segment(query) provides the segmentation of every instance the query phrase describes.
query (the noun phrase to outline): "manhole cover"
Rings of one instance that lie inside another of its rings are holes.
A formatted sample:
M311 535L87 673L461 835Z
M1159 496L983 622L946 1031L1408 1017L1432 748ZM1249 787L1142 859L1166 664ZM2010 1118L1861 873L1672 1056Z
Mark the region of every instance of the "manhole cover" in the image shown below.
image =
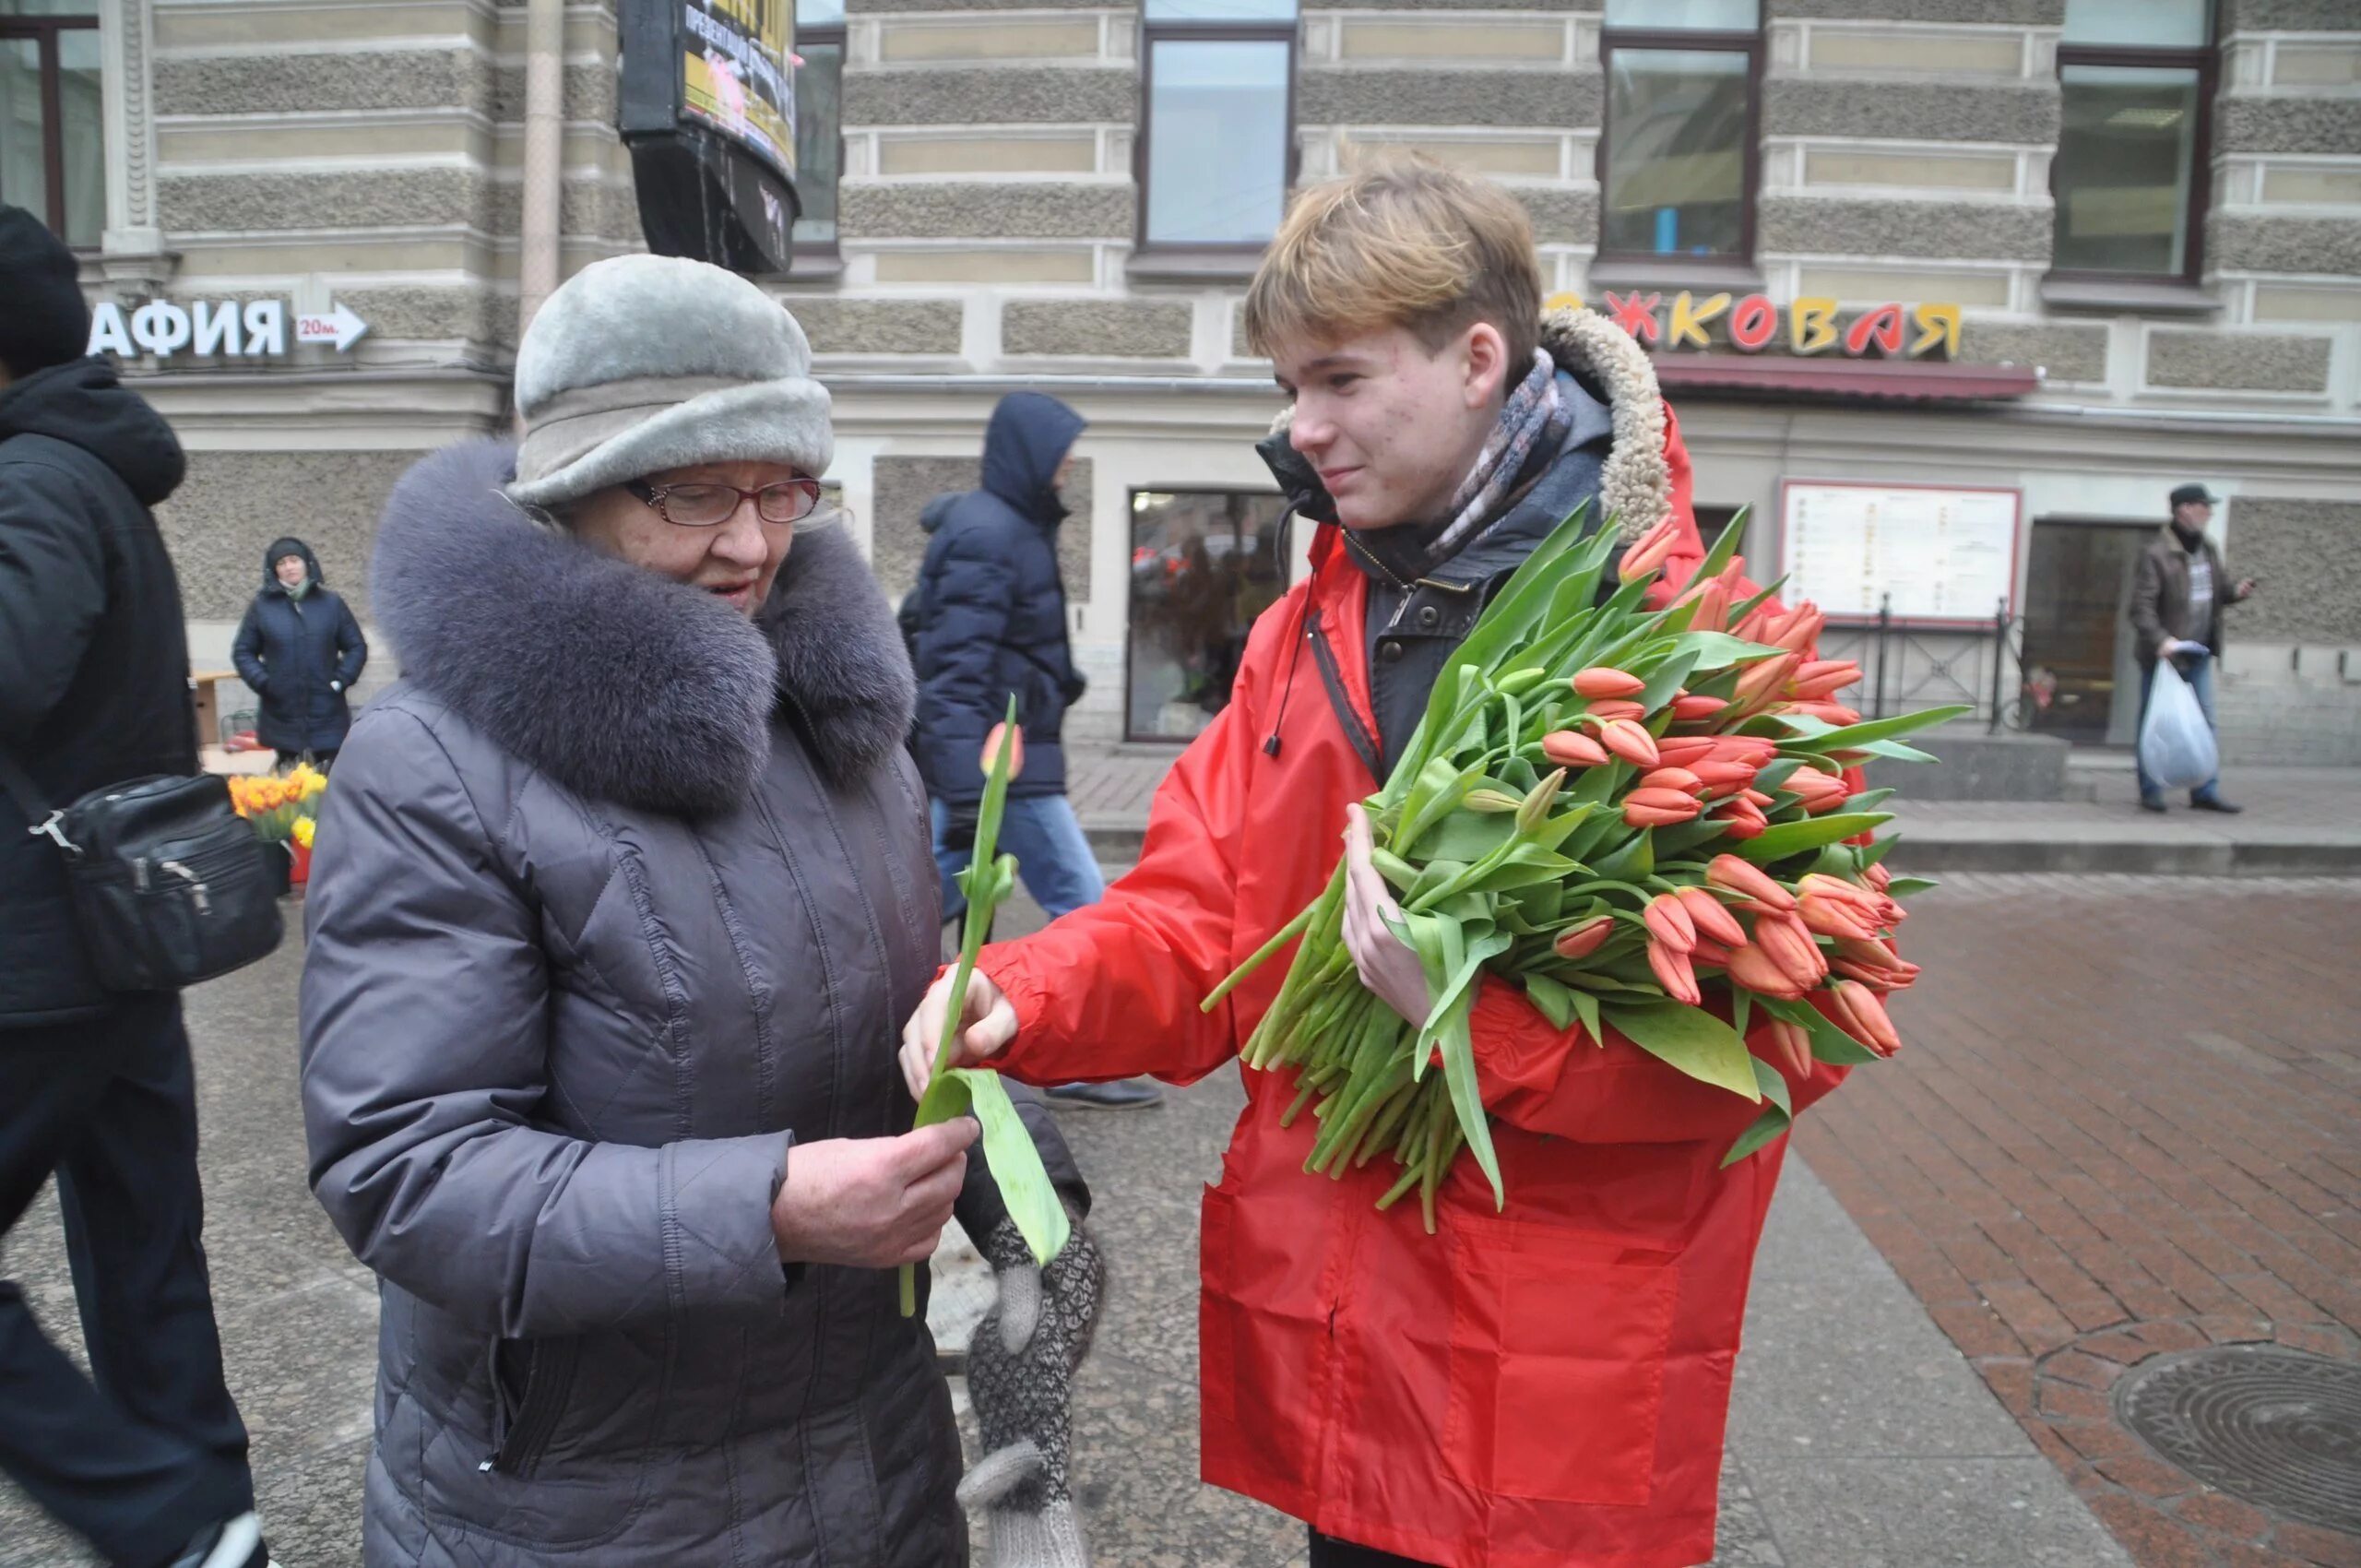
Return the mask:
M2211 1486L2296 1520L2343 1532L2361 1534L2361 1367L2272 1347L2222 1347L2153 1359L2125 1376L2118 1385L2115 1402L2119 1420L2169 1461Z

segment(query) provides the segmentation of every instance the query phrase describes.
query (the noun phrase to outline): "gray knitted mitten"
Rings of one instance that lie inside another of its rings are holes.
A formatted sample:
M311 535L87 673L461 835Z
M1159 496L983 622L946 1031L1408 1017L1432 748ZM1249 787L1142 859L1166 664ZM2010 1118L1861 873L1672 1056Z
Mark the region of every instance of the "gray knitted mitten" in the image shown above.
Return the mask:
M1069 1491L1072 1381L1088 1348L1102 1298L1105 1267L1099 1252L1078 1222L1067 1244L1045 1268L1038 1266L1013 1220L1003 1218L979 1243L995 1272L999 1301L978 1324L967 1354L967 1385L981 1431L984 1455L957 1488L959 1500L968 1510L987 1510L991 1568L1086 1568L1088 1560Z

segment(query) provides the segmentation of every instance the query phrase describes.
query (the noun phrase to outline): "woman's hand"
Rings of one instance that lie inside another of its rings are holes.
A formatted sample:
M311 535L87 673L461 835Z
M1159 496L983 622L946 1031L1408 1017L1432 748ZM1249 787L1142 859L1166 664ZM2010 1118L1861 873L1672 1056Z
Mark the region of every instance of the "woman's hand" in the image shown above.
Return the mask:
M964 1028L954 1047L952 1067L972 1064L1000 1052L1016 1035L1019 1024L1013 1006L1000 988L979 970L971 972L966 997ZM942 1036L953 978L952 970L939 976L906 1025L899 1060L913 1099L922 1099L931 1079L935 1051Z
M975 1120L963 1117L893 1137L823 1140L794 1145L789 1152L787 1179L771 1207L772 1227L781 1260L882 1269L923 1261L931 1254L966 1176L967 1150L980 1131Z
M1387 915L1398 920L1402 912L1373 864L1373 838L1366 813L1358 803L1349 806L1347 834L1347 897L1342 935L1364 987L1412 1025L1423 1024L1431 1006L1424 965L1417 952L1399 940L1386 923Z

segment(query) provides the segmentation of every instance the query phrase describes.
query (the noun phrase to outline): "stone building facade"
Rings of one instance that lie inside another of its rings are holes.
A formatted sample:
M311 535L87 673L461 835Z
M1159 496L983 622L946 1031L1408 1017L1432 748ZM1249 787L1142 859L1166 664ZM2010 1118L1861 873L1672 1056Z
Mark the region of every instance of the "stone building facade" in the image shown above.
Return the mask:
M1287 571L1268 476L1251 449L1279 404L1237 320L1252 244L1192 242L1192 221L1234 222L1206 193L1235 187L1247 229L1275 210L1277 184L1329 174L1365 148L1410 148L1495 177L1532 211L1549 287L1592 303L1680 292L1832 301L1840 325L1885 302L1962 307L1951 372L2006 372L1957 393L1940 372L1869 386L1778 339L1761 354L1663 350L1706 508L1752 508L1754 558L1775 562L1782 480L2006 487L2023 495L2014 607L2042 613L2047 572L2094 622L2137 529L2161 521L2170 485L2209 483L2233 571L2264 582L2236 619L2224 686L2225 738L2234 758L2361 761L2361 8L2347 0L2192 0L2201 34L2169 65L2108 53L2126 6L2097 0L803 0L807 126L805 253L776 289L806 327L838 404L836 487L892 589L910 579L924 499L967 481L991 402L1021 386L1057 392L1089 417L1065 547L1078 649L1096 680L1079 723L1106 738L1182 733L1201 658L1173 647L1173 586L1220 559L1219 528ZM132 362L195 454L190 485L168 510L203 662L219 654L274 534L304 532L344 583L360 588L372 521L396 472L429 445L501 425L515 327L523 9L481 0L96 0L107 62L107 232L86 273L95 298L284 296L298 311L349 306L370 328L349 350L299 345L268 365L177 357ZM639 244L629 157L615 133L616 22L598 2L565 11L564 267ZM1895 699L1990 690L1988 632L1918 633L1892 646ZM2119 144L2153 157L2177 136L2187 167L2178 196L2052 167ZM2116 278L2066 262L2155 241L2170 263ZM1667 118L1687 91L1717 134ZM2082 739L2129 732L2124 703ZM1714 209L1715 181L1733 181L1743 212Z

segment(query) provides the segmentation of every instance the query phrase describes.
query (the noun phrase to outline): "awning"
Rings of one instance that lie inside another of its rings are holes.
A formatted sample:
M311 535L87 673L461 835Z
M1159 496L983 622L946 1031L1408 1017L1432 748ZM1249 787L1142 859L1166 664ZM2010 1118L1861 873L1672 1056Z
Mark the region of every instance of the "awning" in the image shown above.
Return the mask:
M2041 382L2037 369L2009 364L1981 364L1911 360L1828 359L1701 354L1660 354L1653 358L1660 384L1667 392L1682 389L1839 398L1953 402L2018 398L2035 390Z

